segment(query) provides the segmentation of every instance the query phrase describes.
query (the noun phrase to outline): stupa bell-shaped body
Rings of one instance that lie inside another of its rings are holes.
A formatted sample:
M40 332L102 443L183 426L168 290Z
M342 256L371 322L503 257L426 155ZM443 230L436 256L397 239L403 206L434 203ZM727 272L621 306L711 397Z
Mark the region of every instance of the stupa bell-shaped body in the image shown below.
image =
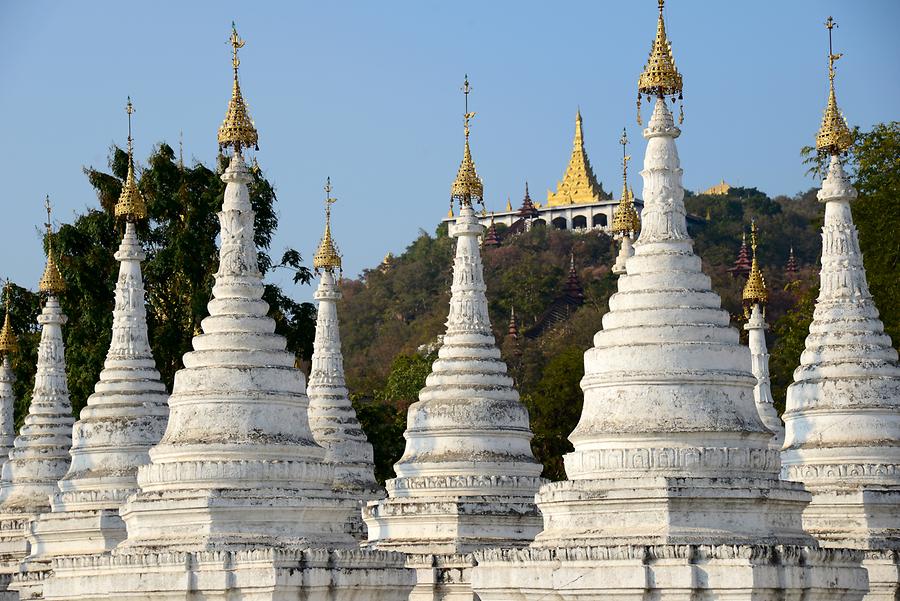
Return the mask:
M311 371L308 388L310 425L315 441L325 449L325 462L334 466L334 488L337 493L362 502L381 498L385 495L378 485L374 475L373 449L362 429L349 399L345 381L336 303L342 297L333 270L325 269L314 297L319 301ZM356 536L365 538L364 527L359 512L352 515L351 530Z
M820 290L803 353L787 393L785 417L786 438L782 457L784 477L802 481L813 494L813 501L803 516L806 527L825 544L868 549L900 549L900 368L897 353L883 327L868 288L856 230L849 202L857 197L837 154L832 154L828 174L817 197L825 204Z

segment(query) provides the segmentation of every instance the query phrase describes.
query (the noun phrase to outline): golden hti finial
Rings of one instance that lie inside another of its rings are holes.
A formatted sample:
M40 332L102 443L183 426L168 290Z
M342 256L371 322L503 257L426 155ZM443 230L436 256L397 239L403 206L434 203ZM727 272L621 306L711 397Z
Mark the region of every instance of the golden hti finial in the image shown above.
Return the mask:
M451 187L451 212L454 200L459 202L461 207L470 206L475 202L483 203L483 184L476 171L469 145L470 121L477 113L468 111L468 96L472 89L466 75L462 89L465 101L464 124L465 141L464 156L459 168L458 173Z
M629 190L627 179L627 165L631 157L626 154L626 146L628 142L626 129L623 127L623 133L619 141L623 148L623 158L622 162L623 172L623 184L622 195L618 206L614 214L612 228L613 235L617 237L634 237L640 229L640 220L637 212L634 206L634 197L633 192Z
M326 193L325 206L326 219L323 237L313 259L313 265L317 274L320 269L333 273L336 270L342 270L342 259L333 241L330 226L331 205L338 200L330 196L332 189L330 181L330 177L328 177L324 189Z
M758 235L758 229L755 220L751 224L751 240L752 258L751 269L746 283L742 293L742 299L745 311L745 315L749 317L753 305L758 304L763 308L767 304L768 298L768 293L763 275L759 267L757 255Z
M658 0L659 13L656 36L651 46L650 54L646 65L639 77L637 104L637 121L640 126L642 122L640 113L642 94L650 98L654 96L663 100L666 96L671 96L673 103L676 98L676 93L678 101L683 101L683 84L682 75L678 72L672 52L671 44L667 37L663 13L664 5L664 0ZM679 123L683 123L683 102L680 107Z
M237 51L245 45L245 41L239 37L234 22L232 22L232 34L229 41L232 47L233 57L233 90L225 118L218 131L218 141L220 150L230 146L234 148L235 153L240 154L242 148L253 148L258 150L258 134L242 95L239 83L238 72L240 61Z
M65 291L66 287L56 263L53 253L52 210L48 194L45 200L45 206L47 214L47 222L45 223L47 238L47 261L45 269L39 283L39 290L51 296L56 296Z
M10 282L7 278L4 288L4 295L5 315L3 325L0 329L0 357L9 355L16 352L18 348L17 340L11 326L10 314L11 294L11 289Z
M133 153L133 143L131 121L131 116L135 111L129 95L125 109L128 116L128 137L127 142L128 162L127 175L118 200L114 208L114 215L118 218L123 218L130 222L146 219L147 215L146 205L135 180Z
M847 151L853 143L853 136L837 104L834 85L835 73L835 62L842 57L843 53L833 53L832 31L837 25L830 15L824 25L828 29L829 45L829 95L821 126L816 136L816 148L820 153L839 154Z

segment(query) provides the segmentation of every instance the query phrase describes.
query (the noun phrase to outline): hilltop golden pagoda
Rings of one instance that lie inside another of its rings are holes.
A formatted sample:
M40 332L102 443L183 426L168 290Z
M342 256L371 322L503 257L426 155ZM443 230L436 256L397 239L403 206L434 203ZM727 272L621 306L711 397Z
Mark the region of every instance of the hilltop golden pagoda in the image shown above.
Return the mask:
M576 114L576 122L572 153L562 180L558 182L556 193L548 190L547 201L547 207L554 207L567 205L592 203L611 198L608 194L604 192L593 171L584 147L581 113L579 109Z

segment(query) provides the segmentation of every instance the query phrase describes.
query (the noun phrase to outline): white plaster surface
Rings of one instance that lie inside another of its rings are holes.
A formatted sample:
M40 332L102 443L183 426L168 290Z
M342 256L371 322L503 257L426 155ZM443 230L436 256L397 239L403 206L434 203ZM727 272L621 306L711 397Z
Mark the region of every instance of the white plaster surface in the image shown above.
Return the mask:
M16 401L13 386L15 379L8 353L0 363L0 466L5 462L13 445L15 438L14 410Z
M754 399L762 422L773 435L769 442L769 447L779 452L784 442L784 425L775 408L770 386L769 359L765 337L765 330L769 328L766 323L764 309L757 303L752 306L750 317L744 327L748 332L748 345L751 351L752 371L757 380L754 390Z

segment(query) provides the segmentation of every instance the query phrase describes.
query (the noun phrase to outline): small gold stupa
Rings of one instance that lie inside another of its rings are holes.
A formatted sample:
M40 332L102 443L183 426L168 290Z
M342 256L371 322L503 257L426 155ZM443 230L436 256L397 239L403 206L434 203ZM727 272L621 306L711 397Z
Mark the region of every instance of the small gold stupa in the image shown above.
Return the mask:
M42 276L39 283L39 290L51 296L57 296L65 291L66 286L54 258L53 246L52 213L49 197L48 195L45 200L45 204L47 215L46 231L47 233L47 262Z
M842 53L833 53L832 30L837 25L830 15L825 24L828 30L829 42L829 95L820 128L816 136L816 148L820 153L839 154L847 151L853 143L853 136L837 104L834 85L835 73L835 62L842 57Z
M331 205L338 200L330 196L332 189L329 176L325 188L326 193L325 208L326 215L325 226L325 230L321 241L313 259L313 267L317 273L321 270L332 272L342 270L342 258L333 241L330 225Z
M258 134L243 97L240 89L238 73L240 62L237 51L245 45L245 41L239 37L234 23L232 23L232 34L230 40L233 50L233 88L226 115L224 120L218 131L218 142L221 151L230 146L239 154L242 148L253 148L258 150Z
M626 146L628 142L626 130L624 129L619 142L623 147L623 186L620 201L615 211L612 226L612 232L615 237L635 237L640 228L640 220L634 205L634 193L629 189L627 179L627 165L631 157L625 153Z
M129 95L126 107L126 112L128 116L128 137L127 141L128 155L128 166L126 179L114 209L115 218L122 218L129 221L139 221L147 218L146 205L135 180L133 153L133 141L131 129L131 115L135 112Z
M483 184L477 173L470 149L469 141L470 127L470 121L477 113L468 111L468 96L471 90L466 74L462 89L465 99L464 128L465 137L464 156L455 179L451 187L451 214L453 207L453 200L459 201L461 207L465 205L471 206L475 202L483 203Z
M751 225L751 240L752 258L751 269L742 293L742 300L745 311L745 315L749 317L753 305L758 304L763 308L768 303L768 294L765 282L764 277L759 267L757 255L758 235L758 230L756 222L754 220Z

